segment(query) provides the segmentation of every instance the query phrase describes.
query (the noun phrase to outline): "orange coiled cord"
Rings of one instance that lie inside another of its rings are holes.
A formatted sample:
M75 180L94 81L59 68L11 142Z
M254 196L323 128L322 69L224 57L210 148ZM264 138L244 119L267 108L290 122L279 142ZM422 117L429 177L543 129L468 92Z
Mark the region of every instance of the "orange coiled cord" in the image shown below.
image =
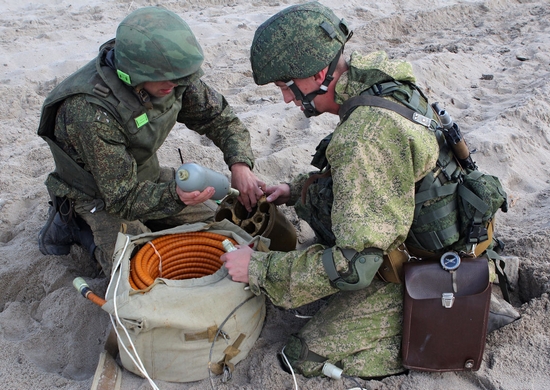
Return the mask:
M153 284L155 279L159 277L178 280L203 277L215 273L223 264L219 257L225 252L222 244L222 240L229 239L233 244L237 244L235 240L219 234L207 232L189 232L162 236L154 239L143 246L131 260L129 281L132 288L136 289L144 289Z

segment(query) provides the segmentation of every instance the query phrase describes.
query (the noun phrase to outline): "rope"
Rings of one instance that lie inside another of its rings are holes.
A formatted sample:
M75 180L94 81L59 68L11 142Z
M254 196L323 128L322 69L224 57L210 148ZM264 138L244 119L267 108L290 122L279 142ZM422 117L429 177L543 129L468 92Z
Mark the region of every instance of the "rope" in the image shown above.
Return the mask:
M129 281L132 288L137 290L144 289L153 284L155 279L159 277L177 280L197 278L213 274L220 269L223 264L219 257L225 252L222 242L229 237L209 232L188 232L157 237L141 248L131 260L130 267L130 277ZM235 245L236 240L229 238Z

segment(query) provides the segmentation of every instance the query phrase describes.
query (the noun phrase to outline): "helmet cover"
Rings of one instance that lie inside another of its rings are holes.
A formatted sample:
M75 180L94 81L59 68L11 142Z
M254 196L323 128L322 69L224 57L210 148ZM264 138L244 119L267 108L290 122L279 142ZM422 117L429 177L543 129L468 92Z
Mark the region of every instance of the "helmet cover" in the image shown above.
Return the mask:
M266 21L257 29L251 46L250 57L254 80L259 86L276 81L286 81L310 77L329 65L339 51L344 45L351 35L346 22L335 15L332 10L316 2L310 2L289 7L276 14Z
M116 32L115 51L115 65L119 78L133 87L148 81L157 81L176 80L190 75L198 71L204 59L202 50L189 26L176 14L164 8L152 6L138 9L127 16L119 25Z

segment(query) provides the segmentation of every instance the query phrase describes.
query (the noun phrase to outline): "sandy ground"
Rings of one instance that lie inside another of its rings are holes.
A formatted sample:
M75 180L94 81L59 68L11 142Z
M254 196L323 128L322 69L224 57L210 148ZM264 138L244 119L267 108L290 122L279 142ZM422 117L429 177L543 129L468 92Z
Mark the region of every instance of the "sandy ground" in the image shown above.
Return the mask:
M522 319L488 335L484 359L479 372L441 374L414 372L378 380L358 380L363 387L373 389L544 389L550 387L549 266L550 128L550 5L547 0L433 1L420 0L400 1L349 0L345 2L320 1L349 22L355 33L346 50L368 52L383 48L390 56L411 61L422 86L432 101L440 101L460 125L481 169L501 177L510 197L510 211L499 216L496 233L506 244L505 255L520 258L519 281L512 300ZM99 45L114 36L117 25L132 9L156 4L152 1L58 0L35 0L31 2L0 0L0 104L1 120L0 168L0 389L89 389L109 328L108 314L77 294L71 284L75 276L89 277L92 273L87 257L76 247L69 256L47 257L40 253L35 239L47 216L47 193L43 182L54 165L48 147L36 134L41 105L48 92L61 80L96 56ZM293 175L310 169L309 160L319 140L332 130L338 118L327 115L307 120L295 106L285 106L275 86L256 87L252 79L247 53L256 27L271 15L297 1L283 0L202 0L180 1L168 0L161 3L182 16L192 28L205 51L205 80L224 94L251 132L257 174L271 184L289 180ZM268 304L265 327L248 357L238 364L232 380L224 384L220 380L185 383L156 382L161 389L294 389L293 378L281 369L275 357L289 334L297 331L306 320ZM159 152L164 165L179 167L178 147L189 158L218 171L227 172L220 151L207 140L179 125ZM296 377L299 389L349 389L358 385L349 380ZM125 370L122 389L150 389L148 382ZM295 225L302 245L312 238L310 229L297 220L291 209L282 209ZM103 294L108 283L104 278L89 280L96 293ZM315 308L305 307L302 314Z

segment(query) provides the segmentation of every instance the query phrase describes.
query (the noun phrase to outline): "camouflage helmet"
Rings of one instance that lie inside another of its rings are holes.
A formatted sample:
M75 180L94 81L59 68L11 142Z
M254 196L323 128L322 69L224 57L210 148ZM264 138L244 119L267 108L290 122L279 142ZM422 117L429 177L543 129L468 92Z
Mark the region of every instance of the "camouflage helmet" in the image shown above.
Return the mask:
M152 6L138 9L127 16L117 28L115 46L115 65L119 78L127 84L135 86L148 81L155 81L176 80L191 75L199 70L204 58L202 50L190 28L178 15L164 8Z
M259 86L276 81L288 81L294 79L306 78L315 74L330 64L352 34L349 29L344 19L340 19L328 8L317 2L311 2L288 7L276 14L266 21L257 29L251 46L250 57L254 80Z

